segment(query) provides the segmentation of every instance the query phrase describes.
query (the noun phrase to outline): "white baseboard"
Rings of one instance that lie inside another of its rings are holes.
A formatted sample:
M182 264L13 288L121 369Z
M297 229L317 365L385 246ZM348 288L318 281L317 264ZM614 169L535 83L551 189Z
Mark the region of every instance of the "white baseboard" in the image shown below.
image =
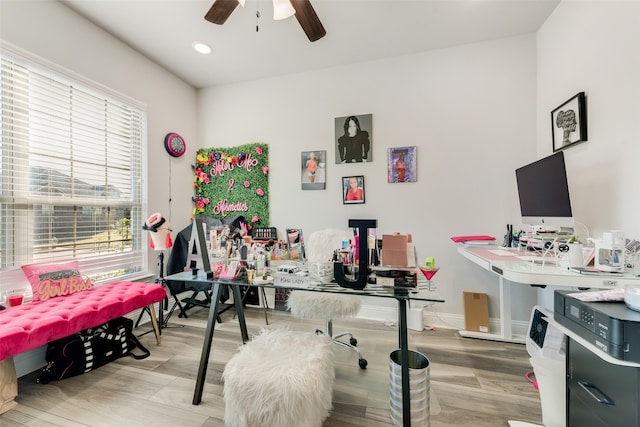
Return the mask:
M449 313L439 313L432 310L428 307L425 307L423 312L424 324L426 326L449 329L464 330L464 315L453 314ZM397 311L395 307L388 307L372 306L363 304L358 317L363 319L378 320L389 322L397 322ZM512 334L519 336L527 336L529 326L528 321L512 321ZM500 331L500 319L492 318L490 322L491 331Z

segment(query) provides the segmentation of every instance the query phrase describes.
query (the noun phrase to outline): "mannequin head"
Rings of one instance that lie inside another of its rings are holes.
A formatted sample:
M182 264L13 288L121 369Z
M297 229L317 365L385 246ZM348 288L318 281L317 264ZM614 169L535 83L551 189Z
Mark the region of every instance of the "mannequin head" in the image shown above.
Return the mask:
M170 223L158 213L154 213L148 218L143 226L143 229L149 231L151 240L150 243L150 247L156 250L163 250L172 247L172 240L170 235L171 229Z

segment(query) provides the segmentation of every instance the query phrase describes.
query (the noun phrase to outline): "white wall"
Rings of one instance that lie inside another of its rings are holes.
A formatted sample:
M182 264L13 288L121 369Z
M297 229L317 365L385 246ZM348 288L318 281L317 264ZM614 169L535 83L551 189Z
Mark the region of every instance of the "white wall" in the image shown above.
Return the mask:
M462 315L461 290L472 290L490 293L490 317L498 317L496 277L459 257L449 239L451 235L485 233L501 237L506 222L520 226L513 169L551 153L550 112L575 93L586 91L589 141L565 150L574 214L595 238L608 229L622 229L630 238L640 238L638 153L640 49L639 2L599 2L563 1L534 37L517 37L364 64L204 90L199 95L198 135L203 147L225 147L259 140L271 145L271 223L281 231L288 226L302 227L307 233L323 227L345 226L348 218L376 218L379 222L379 234L396 231L413 233L421 259L432 254L442 269L436 278L446 303L435 307L442 313ZM328 182L326 191L301 191L296 165L302 151L326 149L328 159L334 158L333 118L347 115L373 113L373 163L354 165L328 164ZM407 145L418 145L418 184L387 184L385 170L386 148ZM364 174L368 192L365 206L342 206L339 193L339 177L354 174ZM535 298L529 288L513 287L513 318L527 321Z
M640 239L640 1L562 1L538 32L538 62L537 66L538 100L537 114L538 122L537 143L538 155L542 157L551 153L551 131L550 112L576 93L584 91L587 99L588 141L564 150L573 208L576 219L588 227L592 236L601 237L603 230L622 229L629 238Z
M149 170L146 180L149 189L148 212L160 212L171 221L186 226L191 214L192 179L190 166L195 156L196 90L190 86L56 1L2 1L0 13L0 36L3 40L136 100L147 105L148 123ZM172 158L166 153L163 143L164 137L169 132L179 132L187 141L187 153L179 159ZM155 252L149 251L149 258L152 271L155 267ZM169 205L170 196L174 201Z
M562 1L537 33L537 79L538 85L537 120L537 148L539 157L544 157L552 152L550 112L576 93L586 92L588 140L564 150L568 178L575 219L584 225L592 237L600 238L603 231L615 229L623 230L628 238L640 240L640 102L640 5L638 1ZM550 290L538 291L538 300L546 305L552 304L553 296Z
M198 99L198 139L203 147L229 147L250 142L267 142L270 147L270 220L282 236L285 227L301 227L305 234L327 227L347 227L349 218L373 218L378 220L378 236L396 231L412 233L421 262L428 255L434 256L441 269L435 279L446 302L435 306L439 312L457 315L458 322L462 319L462 290L487 292L490 296L490 316L497 317L498 289L496 277L459 256L450 236L467 234L493 234L501 241L507 223L518 223L519 216L514 169L536 159L535 138L536 113L535 36L529 35L307 73L201 90ZM301 151L326 150L328 159L334 158L334 117L373 113L373 161L365 164L335 165L330 159L327 164L327 188L323 191L301 191L299 167ZM388 147L418 146L418 183L387 184L386 155ZM366 201L364 205L343 205L339 186L341 176L365 175ZM514 317L528 320L535 292L528 287L518 287L514 292ZM378 299L367 304L382 304Z

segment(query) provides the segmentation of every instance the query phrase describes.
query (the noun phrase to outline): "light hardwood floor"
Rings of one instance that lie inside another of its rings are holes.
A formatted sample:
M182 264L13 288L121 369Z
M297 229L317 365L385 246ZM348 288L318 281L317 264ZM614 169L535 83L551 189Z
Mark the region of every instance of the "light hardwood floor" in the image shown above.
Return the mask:
M223 323L217 325L202 402L198 407L191 404L206 321L206 309L192 309L188 319L171 318L170 326L180 324L185 327L164 329L160 346L156 346L153 334L144 335L141 340L151 351L151 356L143 360L124 358L84 375L44 385L36 383L37 371L19 379L18 407L0 416L0 426L222 426L224 410L221 377L224 365L241 343L237 320L233 318L233 309L223 314ZM419 332L409 331L410 348L426 355L430 359L429 373L432 396L431 413L431 427L462 426L487 427L508 426L508 419L541 424L541 407L538 393L524 376L531 369L525 345L461 338L455 330L437 329ZM353 332L368 363L367 370L359 369L355 353L341 346L335 346L336 372L332 413L324 423L325 427L352 426L392 426L389 416L389 354L396 349L398 340L396 326L373 320L349 319L334 321L334 333L346 330ZM270 328L288 327L295 330L311 331L324 326L321 322L301 321L292 318L289 313L269 310ZM256 334L265 324L262 309L248 307L246 313L249 335ZM141 325L135 332L141 333L149 326Z

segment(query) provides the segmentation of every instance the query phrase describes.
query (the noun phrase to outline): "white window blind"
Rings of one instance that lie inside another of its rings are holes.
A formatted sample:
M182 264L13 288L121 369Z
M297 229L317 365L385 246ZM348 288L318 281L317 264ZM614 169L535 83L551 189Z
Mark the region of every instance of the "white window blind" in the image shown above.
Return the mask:
M26 264L60 262L75 259L79 261L81 273L96 280L121 279L145 270L145 241L142 229L143 202L145 198L143 182L144 151L146 135L146 113L81 82L75 82L67 77L2 51L0 77L0 127L0 290L10 289L21 274L20 266Z

